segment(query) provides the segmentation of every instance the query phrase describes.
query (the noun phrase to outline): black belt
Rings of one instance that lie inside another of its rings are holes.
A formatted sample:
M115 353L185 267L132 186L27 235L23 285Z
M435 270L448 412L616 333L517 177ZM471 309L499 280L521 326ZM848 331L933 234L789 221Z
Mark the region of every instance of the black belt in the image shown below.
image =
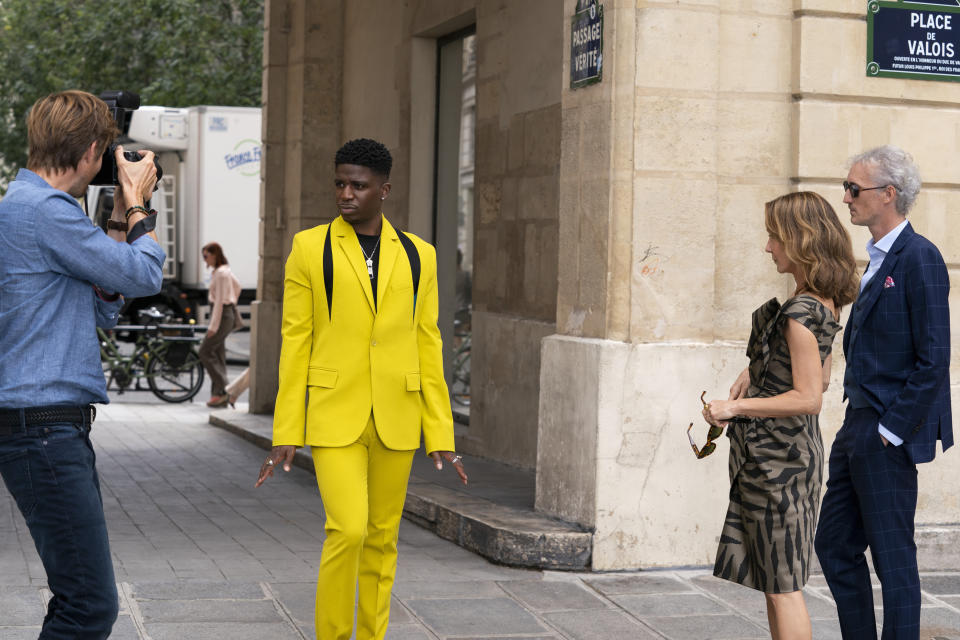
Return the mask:
M51 406L29 407L21 409L0 409L0 435L10 435L18 430L22 426L63 423L79 423L91 426L96 416L96 410L94 404L79 406Z

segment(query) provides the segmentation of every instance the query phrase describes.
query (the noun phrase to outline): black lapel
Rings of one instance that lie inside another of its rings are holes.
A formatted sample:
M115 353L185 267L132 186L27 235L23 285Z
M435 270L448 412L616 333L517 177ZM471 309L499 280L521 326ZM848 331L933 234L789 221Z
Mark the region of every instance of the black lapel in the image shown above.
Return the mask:
M413 284L413 301L414 315L416 311L417 298L420 281L420 272L421 268L419 254L412 240L402 231L398 231L397 234L404 249L410 264Z
M322 266L328 310L328 320L332 320L333 270L333 264L331 244L331 233L330 229L332 224L328 226L325 238L322 259Z

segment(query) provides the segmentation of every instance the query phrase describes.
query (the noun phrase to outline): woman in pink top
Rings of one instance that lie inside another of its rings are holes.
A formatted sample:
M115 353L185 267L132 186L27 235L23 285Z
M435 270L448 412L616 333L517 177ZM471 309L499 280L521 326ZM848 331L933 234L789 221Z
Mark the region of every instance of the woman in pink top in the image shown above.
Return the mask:
M211 398L206 405L212 407L223 407L230 401L225 388L227 381L225 339L232 331L243 325L236 305L241 291L241 285L230 269L221 247L218 243L212 242L202 247L202 255L206 264L213 269L212 279L209 287L208 300L212 308L209 324L206 335L199 349L199 357L211 380Z

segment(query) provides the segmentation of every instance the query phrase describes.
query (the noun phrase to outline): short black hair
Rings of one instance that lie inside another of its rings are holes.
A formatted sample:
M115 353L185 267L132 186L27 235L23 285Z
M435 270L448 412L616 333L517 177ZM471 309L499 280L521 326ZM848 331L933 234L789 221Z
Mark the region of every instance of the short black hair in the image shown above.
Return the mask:
M349 140L335 154L335 166L350 164L367 167L377 174L389 178L392 165L392 157L387 148L380 142L365 138Z

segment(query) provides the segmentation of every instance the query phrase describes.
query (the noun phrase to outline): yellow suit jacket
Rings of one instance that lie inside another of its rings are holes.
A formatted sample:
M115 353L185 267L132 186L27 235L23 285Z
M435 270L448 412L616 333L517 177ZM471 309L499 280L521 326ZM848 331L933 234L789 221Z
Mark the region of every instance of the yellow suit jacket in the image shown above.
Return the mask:
M454 449L453 424L448 390L443 376L440 332L437 325L438 307L435 248L409 233L420 258L420 281L415 301L411 265L396 231L383 217L378 270L376 307L363 253L352 226L338 216L333 222L297 233L286 264L278 395L274 415L273 445L344 447L358 440L372 411L379 437L389 449L408 450L419 448L421 428L427 452ZM327 299L322 258L329 225L333 271L331 300Z

